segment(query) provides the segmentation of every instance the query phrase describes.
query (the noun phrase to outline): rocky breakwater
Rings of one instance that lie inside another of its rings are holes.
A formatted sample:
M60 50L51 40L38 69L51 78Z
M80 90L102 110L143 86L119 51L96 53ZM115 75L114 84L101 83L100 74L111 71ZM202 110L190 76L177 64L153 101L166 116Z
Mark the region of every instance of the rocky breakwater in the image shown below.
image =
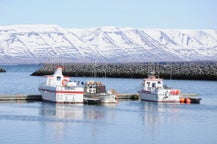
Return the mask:
M6 72L6 70L2 68L0 68L0 72Z
M64 75L76 77L107 77L130 78L145 78L150 72L154 72L162 78L169 79L177 79L200 80L217 80L217 62L166 62L162 63L124 63L116 64L118 63L108 64L98 64L94 63L88 64L62 64L64 68L63 73ZM49 75L53 73L55 68L58 65L52 64L46 64L40 69L33 73L34 76Z

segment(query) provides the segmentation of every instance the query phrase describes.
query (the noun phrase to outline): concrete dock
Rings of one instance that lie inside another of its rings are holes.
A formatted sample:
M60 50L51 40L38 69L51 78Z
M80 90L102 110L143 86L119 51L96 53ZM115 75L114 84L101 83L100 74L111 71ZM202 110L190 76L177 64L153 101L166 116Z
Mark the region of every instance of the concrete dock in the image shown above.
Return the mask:
M42 96L40 95L31 95L19 94L13 95L5 94L1 94L0 97L0 101L17 101L21 100L30 101L42 101ZM139 95L137 94L117 94L116 100L117 99L139 99Z
M21 100L28 101L42 101L42 96L40 95L27 95L23 94L9 95L5 94L7 95L0 94L0 102L7 101L23 101ZM139 94L137 93L132 94L124 93L116 93L116 99L125 100L123 99L138 100L141 98L139 98ZM196 103L200 102L201 98L199 98L197 94L181 94L183 95L179 98L182 98L187 99L188 98L192 100L192 102L195 101L195 103L198 102Z
M42 101L42 99L41 95L28 95L22 94L10 95L6 95L8 94L4 95L3 94L1 95L0 96L0 101L17 101L21 100L32 101Z

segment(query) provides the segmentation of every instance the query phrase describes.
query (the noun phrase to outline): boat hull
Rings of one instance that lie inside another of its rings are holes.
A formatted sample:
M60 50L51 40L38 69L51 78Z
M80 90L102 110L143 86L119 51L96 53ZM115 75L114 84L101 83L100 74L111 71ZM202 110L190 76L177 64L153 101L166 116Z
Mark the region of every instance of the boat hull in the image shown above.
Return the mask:
M151 93L141 92L139 93L140 95L140 99L144 101L160 102L179 102L180 100L180 95L167 95L163 94Z
M83 103L83 88L76 88L71 90L67 90L63 88L60 88L48 86L43 86L45 87L40 87L39 90L42 96L42 98L44 101L48 101L58 103Z
M99 103L116 103L117 101L115 99L115 95L106 93L104 94L89 94L85 93L84 96L88 98L92 98L97 99L101 102Z

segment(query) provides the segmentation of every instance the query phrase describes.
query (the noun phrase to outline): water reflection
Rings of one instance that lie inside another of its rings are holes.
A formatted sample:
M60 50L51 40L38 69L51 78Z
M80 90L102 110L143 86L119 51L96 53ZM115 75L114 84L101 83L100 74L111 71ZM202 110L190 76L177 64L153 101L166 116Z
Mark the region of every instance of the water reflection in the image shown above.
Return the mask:
M42 104L41 113L41 115L47 118L55 118L58 120L65 120L63 121L72 120L76 121L83 120L97 120L104 119L106 112L105 110L106 108L111 109L116 107L116 104L102 105L92 105L74 104L58 104L47 102L46 102Z
M43 118L44 116L45 121L42 121L46 131L44 133L48 134L49 132L51 136L50 138L55 140L55 143L58 143L58 140L61 143L66 140L70 138L70 139L78 142L78 138L83 139L79 141L85 141L87 140L81 138L83 137L85 131L85 137L94 142L96 138L96 135L100 133L99 132L104 125L107 117L108 118L112 116L111 115L115 112L110 109L114 109L116 105L94 105L72 104L58 104L46 102L42 103L42 107L40 111L40 112Z
M210 140L215 138L216 107L211 106L199 105L176 104L160 103L137 101L122 101L115 105L94 105L72 104L58 104L46 102L22 103L1 103L0 108L0 117L2 133L5 133L3 140L11 140L9 136L13 135L14 140L9 143L15 143L17 139L20 140L25 136L29 142L34 141L38 141L38 143L115 143L117 142L126 144L133 143L139 143L144 142L156 144L159 143L185 143L188 139L192 143L195 139L199 144L196 132L201 135L203 135L209 136L212 138L210 139L203 137L203 141L209 143ZM205 131L212 131L207 135L206 135ZM34 131L34 135L28 132L30 131Z
M45 121L42 121L43 126L44 124L45 130L43 133L45 133L47 136L46 140L47 139L51 139L48 141L52 141L55 143L59 143L64 140L67 135L68 135L68 133L69 127L72 134L75 133L76 128L78 128L83 122L83 108L83 104L59 104L47 102L43 102L42 105L40 112Z
M170 121L172 121L176 119L179 112L179 108L180 104L176 103L171 104L167 103L161 103L145 102L144 105L144 120L145 124L150 125L154 127L156 125Z
M106 116L108 116L113 112L109 110L112 109L113 109L118 105L116 104L104 104L102 105L84 105L85 111L84 110L84 115L85 119L90 120L102 120L106 118Z
M83 120L83 104L76 104L72 105L68 104L58 104L46 102L45 101L42 105L41 112L42 116L43 116L47 118L55 118L59 120Z
M169 134L173 134L172 133L170 130L176 122L180 113L180 104L172 103L163 103L147 102L143 102L141 107L144 111L143 118L142 116L144 127L146 128L145 133L146 131L145 135L150 138L154 141L159 138L159 136L163 135L169 139ZM147 129L148 131L150 133L147 133ZM164 132L167 131L167 133Z

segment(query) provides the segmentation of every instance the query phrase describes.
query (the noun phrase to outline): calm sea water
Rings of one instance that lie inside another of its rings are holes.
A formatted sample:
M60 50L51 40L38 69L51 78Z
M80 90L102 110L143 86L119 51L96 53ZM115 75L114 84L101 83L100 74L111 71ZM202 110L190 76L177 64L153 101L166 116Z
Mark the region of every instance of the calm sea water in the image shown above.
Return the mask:
M191 144L193 143L202 144L206 143L211 144L217 144L217 135L217 81L197 81L175 80L165 80L166 85L179 88L185 93L198 93L202 99L201 104L172 104L158 103L139 101L120 101L116 104L108 105L98 105L68 104L66 105L42 102L34 102L28 103L23 101L11 102L0 102L0 142L3 144L14 143L19 144L32 143L61 144L65 143L76 144L109 144L113 143L130 144L142 143L159 144ZM41 77L34 77L29 75L40 67L38 66L22 66L4 66L8 73L0 73L0 94L39 94L38 89L38 85L41 81ZM72 78L72 80L86 81L92 79L101 81L107 85L107 89L113 88L119 92L126 93L136 93L139 89L142 79L126 79L104 78L80 78Z

